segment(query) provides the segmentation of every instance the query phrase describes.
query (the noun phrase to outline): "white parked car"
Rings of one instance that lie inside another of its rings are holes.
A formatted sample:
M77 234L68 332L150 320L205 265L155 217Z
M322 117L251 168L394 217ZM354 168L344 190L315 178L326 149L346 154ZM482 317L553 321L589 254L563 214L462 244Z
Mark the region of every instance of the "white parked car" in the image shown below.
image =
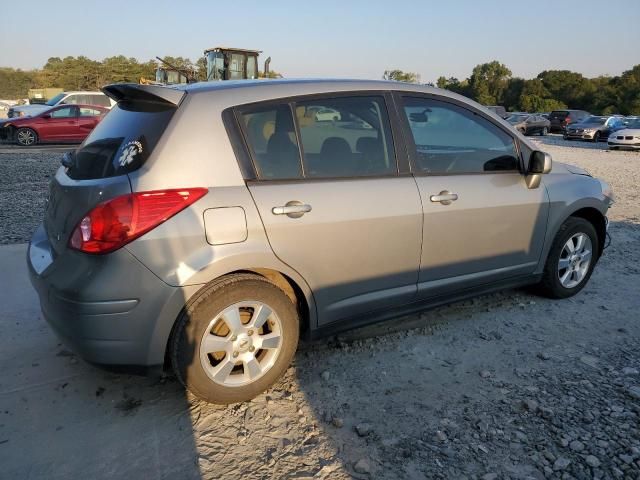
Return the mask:
M79 104L100 106L110 108L116 103L103 93L98 91L74 91L72 92L62 92L43 104L36 104L16 106L10 108L8 112L8 117L11 118L27 116L35 116L55 106L68 104L73 105Z
M634 118L629 121L625 128L614 132L608 137L608 145L611 150L620 149L625 149L640 150L640 118Z

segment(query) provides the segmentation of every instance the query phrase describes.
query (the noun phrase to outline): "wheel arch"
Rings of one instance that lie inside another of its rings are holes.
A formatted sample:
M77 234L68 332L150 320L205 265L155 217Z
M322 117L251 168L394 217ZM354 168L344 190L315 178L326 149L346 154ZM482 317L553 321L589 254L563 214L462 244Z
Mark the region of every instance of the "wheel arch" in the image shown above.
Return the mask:
M567 218L572 217L581 218L591 223L594 227L598 236L598 257L600 257L603 251L606 240L607 223L604 215L597 209L593 207L583 207L570 214Z
M310 294L304 293L309 290L300 285L292 278L284 273L272 268L258 267L250 267L227 272L212 279L196 291L185 303L184 307L181 309L173 320L169 334L166 338L164 348L164 355L163 370L167 370L171 365L170 361L169 350L178 320L184 310L213 284L223 278L233 275L251 273L264 277L285 293L295 305L300 317L300 332L301 336L308 334L312 326L313 320L315 317L314 311L315 305L312 298L307 298Z
M22 128L31 130L35 133L36 137L34 144L35 144L39 143L40 139L40 134L38 130L32 126L30 125L26 125L22 126L10 125L13 129L12 133L13 135L13 139L16 143L17 141L17 134L18 130L22 129Z

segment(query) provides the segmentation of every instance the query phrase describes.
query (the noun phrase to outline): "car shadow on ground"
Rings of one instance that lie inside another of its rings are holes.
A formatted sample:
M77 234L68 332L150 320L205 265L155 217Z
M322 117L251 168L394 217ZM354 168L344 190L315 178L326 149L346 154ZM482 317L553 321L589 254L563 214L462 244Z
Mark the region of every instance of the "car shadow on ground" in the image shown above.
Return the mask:
M590 283L578 297L562 301L545 300L522 290L508 290L352 331L339 336L302 344L292 366L276 386L249 402L227 406L208 405L189 395L173 377L143 377L112 374L86 364L65 348L40 318L35 295L30 291L21 257L8 266L17 276L0 290L2 309L0 334L6 346L0 355L3 373L0 389L0 463L7 478L269 478L429 478L438 466L449 479L469 473L485 474L489 457L495 464L523 452L515 444L503 443L505 451L485 453L490 429L519 429L526 434L540 433L520 418L518 425L485 426L500 409L510 410L515 391L536 381L530 369L542 360L535 355L550 347L560 355L577 355L585 342L605 316L619 315L624 325L624 313L599 308L605 301L612 305L619 296L632 296L640 272L629 270L626 283L614 293L607 289L621 273L613 269L610 256L605 256ZM624 257L638 240L638 224L611 223L619 238L614 255ZM468 442L458 443L446 435L457 428L469 432ZM25 253L12 245L11 258ZM523 472L539 478L522 465Z

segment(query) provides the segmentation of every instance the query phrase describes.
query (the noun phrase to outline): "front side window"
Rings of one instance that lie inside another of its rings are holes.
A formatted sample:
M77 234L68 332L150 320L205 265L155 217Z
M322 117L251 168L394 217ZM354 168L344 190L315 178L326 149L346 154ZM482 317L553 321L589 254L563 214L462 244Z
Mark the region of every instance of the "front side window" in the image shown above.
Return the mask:
M356 177L393 174L397 171L389 122L383 97L368 96L327 98L296 103L295 111L301 139L305 177Z
M275 105L249 108L241 110L240 117L245 134L259 178L268 180L287 179L293 179L302 177L301 165L299 151L291 109L288 104Z
M53 118L64 118L75 117L75 108L73 107L64 107L66 108L61 108L54 110L50 112L50 117Z
M404 98L404 110L415 144L415 168L417 172L436 174L464 174L503 171L519 171L518 155L512 137L491 122L467 109L443 101L421 98Z

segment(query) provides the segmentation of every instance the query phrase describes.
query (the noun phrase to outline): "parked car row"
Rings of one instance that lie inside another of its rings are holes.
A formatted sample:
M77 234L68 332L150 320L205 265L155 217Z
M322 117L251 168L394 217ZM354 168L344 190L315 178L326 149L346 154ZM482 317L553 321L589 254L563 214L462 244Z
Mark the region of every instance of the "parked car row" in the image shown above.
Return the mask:
M15 143L22 146L30 146L40 143L81 143L91 132L109 110L101 106L79 104L81 105L63 105L51 108L34 116L26 116L18 118L11 118L0 122L0 141Z
M640 117L625 117L621 115L600 116L592 115L588 112L581 110L558 110L548 113L509 112L505 119L517 130L526 135L545 135L550 132L561 131L565 140L586 140L594 142L607 141L612 149L620 148L635 149L640 149ZM499 114L495 107L486 107L498 114Z
M43 104L12 106L8 111L7 119L0 121L0 141L15 143L24 146L30 146L39 143L81 143L115 103L114 101L101 92L62 92Z
M55 106L64 105L92 105L110 108L116 103L103 93L98 91L73 91L71 92L62 92L60 93L43 104L20 105L11 107L8 111L8 117L12 118L30 116L34 116L44 112Z

